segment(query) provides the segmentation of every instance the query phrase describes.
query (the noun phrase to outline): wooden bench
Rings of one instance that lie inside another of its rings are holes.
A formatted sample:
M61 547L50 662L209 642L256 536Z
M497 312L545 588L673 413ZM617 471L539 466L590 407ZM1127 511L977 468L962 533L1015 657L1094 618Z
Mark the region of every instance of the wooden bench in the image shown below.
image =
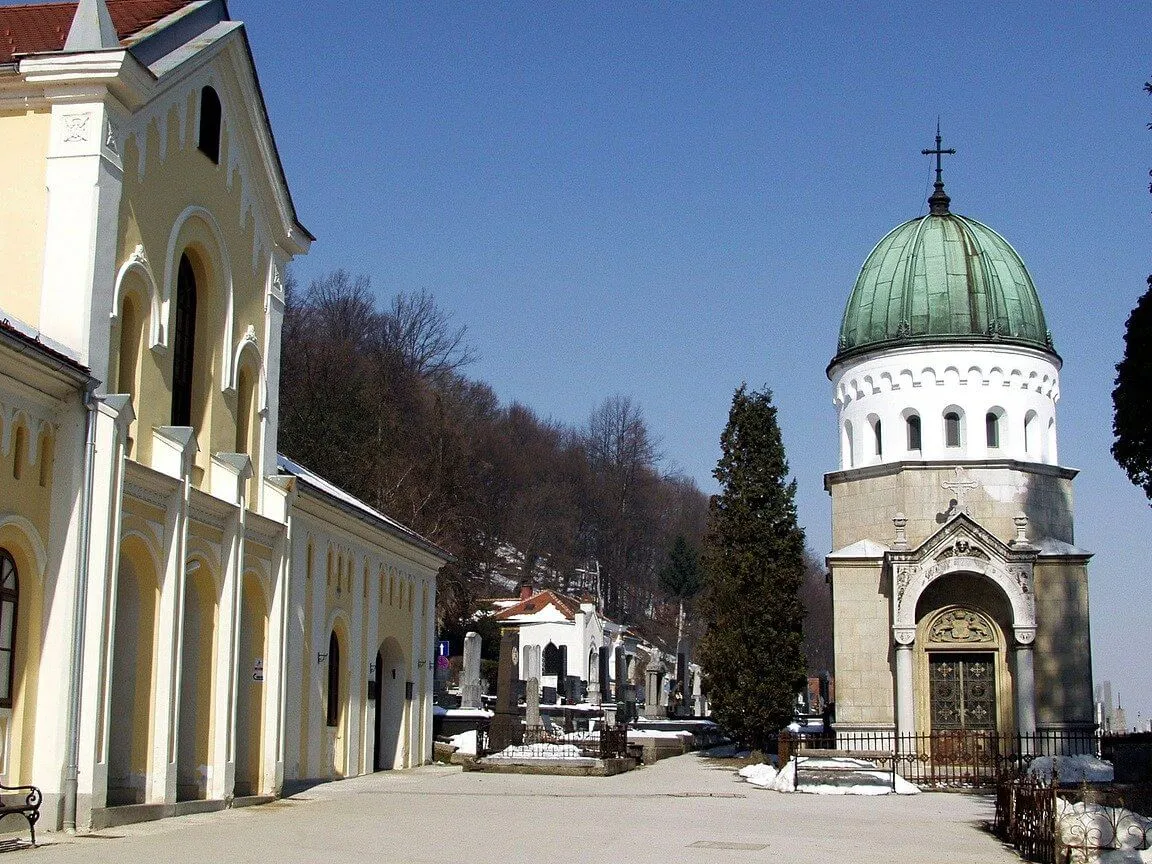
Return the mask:
M35 825L39 818L42 799L42 793L37 787L29 785L9 786L0 783L0 820L9 815L22 815L27 821L30 831L32 845L36 846L35 833ZM25 793L22 801L12 801L8 800L15 793Z

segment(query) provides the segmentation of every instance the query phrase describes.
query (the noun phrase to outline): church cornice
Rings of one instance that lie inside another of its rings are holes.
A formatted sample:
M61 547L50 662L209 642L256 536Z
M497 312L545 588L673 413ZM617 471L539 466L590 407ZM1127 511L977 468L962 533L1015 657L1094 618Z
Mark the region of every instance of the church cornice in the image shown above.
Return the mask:
M824 478L824 490L830 494L833 486L846 482L894 475L906 471L923 471L960 468L969 469L1004 468L1011 470L1068 480L1074 479L1079 473L1078 469L1049 464L1011 459L968 459L962 460L908 460L882 463L825 473Z

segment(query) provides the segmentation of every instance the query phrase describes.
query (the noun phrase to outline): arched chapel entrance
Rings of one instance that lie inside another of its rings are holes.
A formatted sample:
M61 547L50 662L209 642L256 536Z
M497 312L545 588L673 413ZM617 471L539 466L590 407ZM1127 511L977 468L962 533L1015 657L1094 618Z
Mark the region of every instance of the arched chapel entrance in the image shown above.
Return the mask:
M403 749L401 745L404 728L406 666L404 654L396 639L389 637L382 643L376 656L376 693L374 723L374 751L373 764L374 770L390 770L397 767L403 767Z
M1008 634L1012 634L1012 609L1009 601L997 585L982 574L959 572L941 577L927 587L916 603L915 667L917 732L950 734L1011 732L1014 728L1013 693Z

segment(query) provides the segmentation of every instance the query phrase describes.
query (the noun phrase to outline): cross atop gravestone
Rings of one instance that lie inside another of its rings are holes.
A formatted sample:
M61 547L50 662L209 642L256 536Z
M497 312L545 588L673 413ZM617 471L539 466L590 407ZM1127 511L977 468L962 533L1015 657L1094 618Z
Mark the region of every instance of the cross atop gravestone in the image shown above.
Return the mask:
M980 486L979 482L968 478L964 468L956 465L954 480L941 482L941 486L955 495L954 502L949 510L950 515L956 515L962 513L970 515L966 499L968 491L976 489Z

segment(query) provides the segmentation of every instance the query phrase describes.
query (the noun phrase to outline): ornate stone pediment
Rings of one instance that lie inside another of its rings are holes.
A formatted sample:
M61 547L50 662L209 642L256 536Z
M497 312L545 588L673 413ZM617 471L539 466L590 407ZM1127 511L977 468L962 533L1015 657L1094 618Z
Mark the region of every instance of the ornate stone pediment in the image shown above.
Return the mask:
M1012 607L1014 628L1035 626L1035 603L1032 591L1032 569L1036 555L1035 550L1008 546L966 514L959 514L916 548L907 550L892 550L885 553L885 564L890 570L892 580L893 628L915 627L917 602L925 589L937 579L954 574L966 574L987 578L1000 589Z

